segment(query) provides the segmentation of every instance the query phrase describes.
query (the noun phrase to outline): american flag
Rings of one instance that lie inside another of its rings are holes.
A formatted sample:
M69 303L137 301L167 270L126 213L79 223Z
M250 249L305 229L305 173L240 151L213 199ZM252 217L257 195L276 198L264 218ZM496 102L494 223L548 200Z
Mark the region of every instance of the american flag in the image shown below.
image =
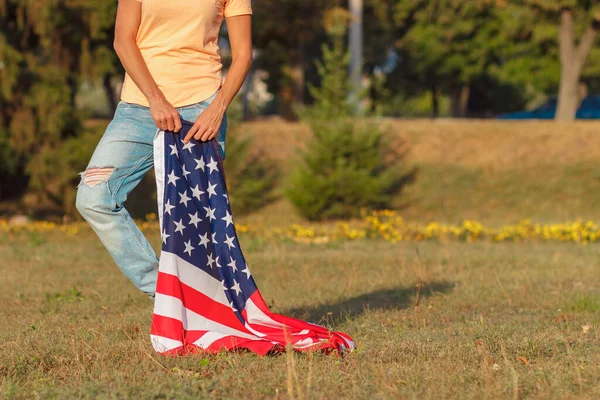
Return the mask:
M275 351L283 351L289 342L295 350L321 349L327 352L352 350L355 346L353 340L342 332L331 331L319 325L270 312L258 288L240 246L230 208L221 156L216 139L205 142L192 139L187 145L182 140L193 124L182 120L183 128L177 133L159 130L154 138L154 155L158 200L159 220L162 242L150 340L158 353L178 355L200 351L214 353L224 350L248 349L262 355Z

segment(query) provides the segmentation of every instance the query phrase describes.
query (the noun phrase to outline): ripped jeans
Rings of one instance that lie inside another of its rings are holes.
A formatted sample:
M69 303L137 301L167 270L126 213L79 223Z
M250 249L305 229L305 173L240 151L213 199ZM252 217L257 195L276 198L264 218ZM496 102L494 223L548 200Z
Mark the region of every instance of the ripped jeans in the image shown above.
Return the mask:
M151 117L149 107L120 101L114 116L97 146L85 171L79 173L81 180L77 187L76 207L82 216L91 226L121 271L139 289L154 299L159 260L151 245L137 226L124 205L127 196L154 165L153 152L153 140L159 131ZM181 118L193 122L208 106L217 95L218 91L207 100L187 106L176 108ZM214 140L217 140L222 158L225 159L225 141L227 120L225 115L221 127Z

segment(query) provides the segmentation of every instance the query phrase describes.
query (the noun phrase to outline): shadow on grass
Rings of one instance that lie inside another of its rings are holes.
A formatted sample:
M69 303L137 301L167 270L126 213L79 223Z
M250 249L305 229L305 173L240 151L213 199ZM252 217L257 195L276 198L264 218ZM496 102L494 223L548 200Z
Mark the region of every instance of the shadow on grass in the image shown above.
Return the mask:
M330 322L348 317L354 318L361 315L367 310L397 310L415 306L417 299L417 292L420 304L424 298L432 296L436 293L442 293L450 291L455 285L447 281L435 281L433 282L422 282L419 290L418 285L413 286L379 290L357 296L335 303L316 306L308 306L285 310L282 314L319 324L325 321Z

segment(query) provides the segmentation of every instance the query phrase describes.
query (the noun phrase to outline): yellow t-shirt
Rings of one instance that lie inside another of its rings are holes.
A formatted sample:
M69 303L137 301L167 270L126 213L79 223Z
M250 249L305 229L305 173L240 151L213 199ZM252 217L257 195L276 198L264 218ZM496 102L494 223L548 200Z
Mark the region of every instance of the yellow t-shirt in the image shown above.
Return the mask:
M222 67L217 41L223 18L237 15L252 14L251 0L137 0L142 2L141 21L136 38L136 42L153 78L168 101L176 108L205 100L215 93L222 83L221 71ZM147 99L126 72L121 93L121 101L149 106Z

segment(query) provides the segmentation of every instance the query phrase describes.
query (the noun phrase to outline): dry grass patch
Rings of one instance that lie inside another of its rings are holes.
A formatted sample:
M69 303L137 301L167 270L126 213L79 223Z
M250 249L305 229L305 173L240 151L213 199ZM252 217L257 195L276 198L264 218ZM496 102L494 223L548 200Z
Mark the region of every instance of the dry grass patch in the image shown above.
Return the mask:
M224 353L216 356L160 357L153 352L149 339L151 303L123 277L91 231L83 231L76 237L40 234L34 238L25 233L0 239L0 257L3 261L0 336L0 398L8 398L304 398L454 398L458 399L527 398L591 399L600 397L600 278L597 267L600 249L572 244L412 243L393 244L376 241L335 242L320 246L273 242L253 242L241 235L246 257L265 299L275 311L308 319L351 334L360 348L346 357L307 355L260 357L250 353ZM157 247L160 241L157 233L149 236Z

